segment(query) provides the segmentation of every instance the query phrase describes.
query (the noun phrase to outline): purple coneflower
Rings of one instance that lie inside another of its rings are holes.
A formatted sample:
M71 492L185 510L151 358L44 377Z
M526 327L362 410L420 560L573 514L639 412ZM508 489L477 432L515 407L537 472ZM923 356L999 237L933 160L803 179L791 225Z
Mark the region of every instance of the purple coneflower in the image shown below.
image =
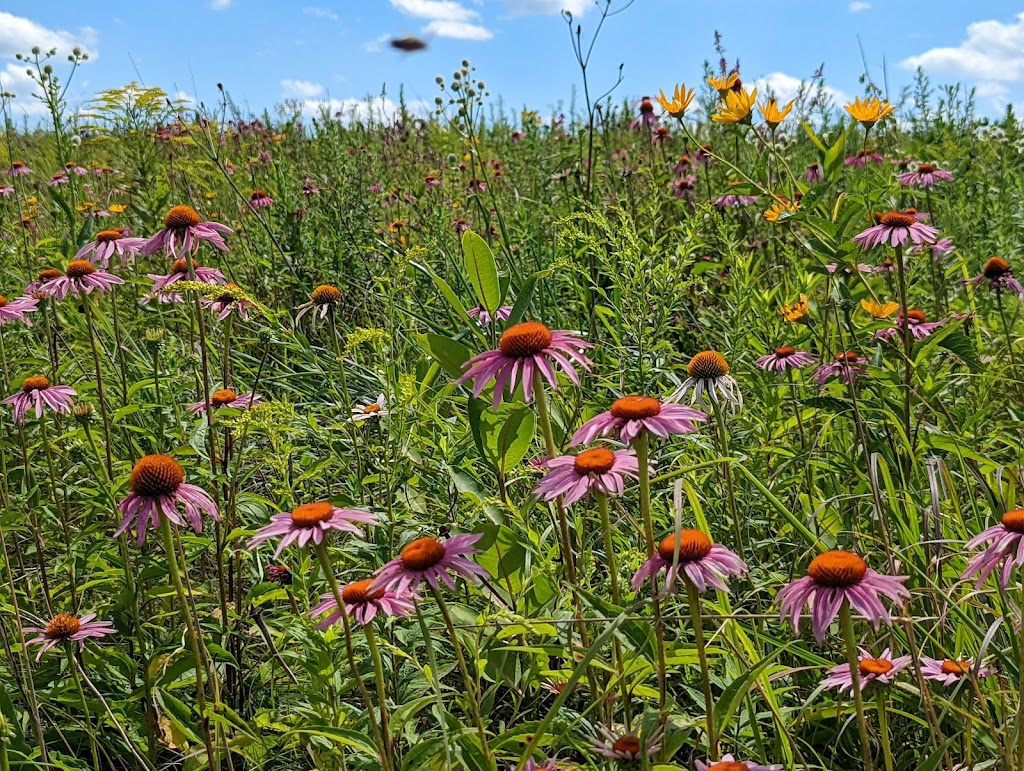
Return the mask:
M805 171L803 176L806 182L813 184L824 179L823 171L818 162L812 162Z
M1024 286L1015 278L1008 262L1000 256L993 256L986 261L980 274L964 281L966 285L978 286L987 284L990 288L998 292L1003 291L1008 291L1024 297Z
M533 493L547 502L563 496L563 505L568 506L593 492L614 496L622 496L626 477L636 479L639 467L635 452L625 449L613 451L602 446L576 454L556 457L546 461L545 467L551 469L540 481Z
M695 196L696 182L696 177L692 175L685 175L674 180L671 185L674 195L677 199L691 199Z
M904 211L891 211L877 217L879 223L863 231L852 239L864 250L886 244L896 247L912 244L917 245L934 243L938 235L938 229L921 223L915 214Z
M310 294L310 300L297 308L296 321L300 320L306 313L312 312L314 319L324 319L342 300L342 293L336 286L326 284L317 286Z
M835 263L825 265L826 270L831 274L835 274L837 271L847 275L852 275L854 271L852 267L844 265L839 265ZM871 273L874 267L865 263L857 263L856 268L857 272L864 273Z
M724 399L734 408L742 407L742 396L737 381L729 374L730 368L726 359L718 352L709 350L700 352L693 356L687 367L688 377L670 397L670 401L676 402L684 398L689 392L691 404L698 402L704 405L706 393L711 403L718 407L720 399Z
M31 322L25 314L37 311L38 300L32 297L26 296L19 297L9 301L6 297L0 295L0 327L12 321L17 320L22 322L29 327L33 327Z
M44 376L34 376L25 378L19 391L3 400L3 403L12 405L14 422L18 424L24 423L26 414L33 408L37 419L42 417L44 406L61 414L69 414L72 406L72 398L77 395L76 391L68 386L52 385L49 379Z
M953 181L954 177L950 172L939 168L934 163L920 163L915 170L899 175L898 179L901 185L912 187L919 187L926 190L941 181Z
M784 767L780 765L763 765L750 761L737 761L732 754L725 754L720 761L705 761L695 760L695 767L696 771L781 771Z
M52 175L46 184L51 187L57 187L69 183L69 178L67 173L62 171Z
M472 193L480 193L486 190L488 186L484 180L474 178L468 181L467 192Z
M1003 513L1000 524L988 528L968 541L965 549L973 550L987 543L984 550L972 557L962 575L961 580L978 573L976 588L980 587L1002 562L1002 569L999 576L999 584L1004 589L1008 586L1010 575L1014 567L1024 565L1024 509L1017 509Z
M706 165L714 162L714 158L712 154L713 149L711 144L705 144L696 150L694 156L695 162Z
M980 666L975 670L975 663L970 659L934 659L922 656L920 660L920 672L927 679L950 685L954 684L964 677L971 675L979 679L995 674L995 668Z
M259 395L254 393L238 394L232 389L222 389L210 394L211 408L215 410L221 407L226 407L238 409L247 409L263 403ZM206 401L201 401L192 404L188 407L188 411L193 414L206 413Z
M64 273L58 269L54 268L44 268L37 274L37 279L26 286L24 295L39 299L50 296L50 290L54 281L63 277Z
M573 435L570 445L589 444L599 436L607 436L617 431L619 440L628 445L645 430L661 438L699 431L696 423L707 422L707 414L693 408L670 402L663 403L656 398L643 396L625 396L614 401L609 411L598 415L588 421Z
M892 657L890 649L886 648L877 658L864 648L859 648L859 662L858 669L861 692L865 690L869 684L876 681L881 684L890 684L898 674L912 662L912 656ZM853 695L853 675L850 663L843 663L830 669L826 678L821 682L821 686L827 689L835 689Z
M511 315L513 308L512 306L502 306L497 309L493 316L484 307L478 306L467 311L467 315L477 320L478 324L482 327L488 327L495 319L502 320L507 320Z
M756 204L759 196L753 195L725 194L714 201L714 206L722 211L727 208L739 208L745 206Z
M20 161L12 161L10 167L3 172L6 176L16 177L25 176L31 174L32 170Z
M856 168L864 168L869 162L875 165L879 165L883 163L883 157L870 148L863 148L854 155L845 157L845 165Z
M672 135L668 127L662 126L658 126L654 131L652 135L652 141L656 144L672 140Z
M884 576L869 568L863 557L848 551L834 550L817 555L808 566L808 575L792 582L778 592L777 600L783 617L789 617L795 633L799 630L800 616L806 604L811 610L813 633L818 642L822 642L827 628L835 619L843 603L847 602L877 629L881 623L891 624L891 616L881 601L882 595L895 602L909 597L909 592L903 585L909 578L905 576Z
M359 624L364 626L372 622L377 615L401 617L408 617L415 609L415 603L418 598L413 592L387 588L372 589L373 578L350 583L341 590L345 613L354 617ZM324 629L341 620L342 614L333 592L320 595L322 602L310 610L308 614L310 618L324 617L317 624L317 629Z
M112 256L117 255L120 259L122 267L134 261L135 256L146 243L146 239L126 236L126 228L115 228L117 229L102 230L97 233L94 240L86 244L75 254L74 259L79 260L87 259L94 263L98 262L103 270L107 270Z
M281 536L281 540L273 555L276 559L287 546L295 542L302 548L311 542L315 545L319 545L329 531L335 530L361 534L361 530L355 523L372 524L376 523L376 516L372 513L351 509L343 509L325 501L300 504L289 512L283 512L273 515L269 523L258 530L255 536L248 542L251 548L273 538Z
M169 256L177 257L179 252L196 251L201 242L206 241L222 252L229 251L223 236L233 232L231 228L216 222L203 222L195 209L186 205L179 205L171 208L165 218L165 227L150 238L141 251L144 256L163 252Z
M83 650L85 640L91 638L99 638L115 633L112 622L104 621L95 621L96 614L88 614L82 617L66 612L59 612L49 621L46 627L24 627L25 633L39 633L36 637L25 642L26 646L41 644L41 647L36 657L36 662L51 648L66 642L78 643L79 650Z
M151 291L157 293L165 292L169 287L181 281L189 280L188 264L186 259L177 259L173 264L171 272L165 276L153 274L147 274L154 282ZM217 269L200 266L197 261L193 260L193 267L196 281L202 283L213 285L225 284L227 280L223 273Z
M860 355L852 351L836 353L834 361L820 365L812 375L820 387L833 377L840 377L845 385L852 384L857 375L867 375L867 370L857 364L860 360Z
M665 593L671 591L680 572L703 594L709 587L722 591L729 590L723 579L744 575L748 569L747 565L734 553L725 547L712 542L701 530L685 529L676 534L670 534L659 543L656 553L645 562L633 577L632 586L634 592L638 592L647 579L665 569Z
M781 373L788 369L798 369L814 363L816 358L811 354L799 351L794 346L784 346L775 349L772 353L757 359L755 364L763 369Z
M673 172L678 175L687 175L691 162L690 156L687 153L678 157L677 160L673 166Z
M507 385L512 393L518 384L522 383L525 401L530 402L533 396L534 373L538 372L556 391L558 386L554 365L559 367L574 384L579 385L580 379L573 365L573 361L589 371L592 363L583 353L592 343L579 339L576 333L563 330L551 330L540 322L529 321L510 326L500 337L499 348L475 356L464 365L466 371L457 382L473 381L473 396L478 397L489 383L494 380L493 406L497 408Z
M209 308L217 317L218 321L222 321L234 312L244 320L249 320L249 309L257 307L255 303L240 295L242 289L232 282L224 285L226 291L214 299L202 299L200 303Z
M912 255L923 253L927 247L935 260L939 260L943 257L955 251L956 247L950 237L944 237L929 245L922 244L911 247L907 253Z
M439 589L442 583L451 589L455 589L452 571L472 582L476 576L487 578L487 571L468 558L479 551L473 546L482 538L482 534L458 534L443 541L427 536L417 538L402 549L399 557L387 563L376 571L376 578L371 586L372 590L392 588L398 591L415 590L423 580L433 589Z
M88 174L88 170L83 167L77 165L73 162L66 162L65 167L66 171L73 174L77 176L83 176Z
M641 740L634 732L627 731L624 727L598 725L598 735L586 738L592 747L601 755L607 758L622 762L627 762L639 759L641 752ZM661 750L661 732L660 730L646 740L646 756L652 756Z
M427 175L424 182L425 184L425 188L428 190L439 187L442 183L440 178L435 175Z
M0 197L7 198L11 196L15 191L14 187L7 185L0 185Z
M932 334L945 323L945 319L933 322L928 322L923 311L913 308L908 310L906 316L909 320L909 329L912 336L915 340L923 340ZM898 336L902 338L902 334L905 321L904 314L900 313L893 326L877 331L872 339L878 339L892 340Z
M45 291L47 295L55 298L59 301L64 299L69 293L76 296L89 295L94 289L101 293L109 290L112 286L125 283L122 279L96 267L87 260L73 260L68 265L65 274L46 283Z
M197 486L186 484L184 470L174 458L166 455L148 455L141 458L134 466L130 477L130 492L118 507L124 517L115 532L115 537L125 532L134 523L137 543L140 547L145 541L147 528L158 529L164 516L179 526L186 524L177 510L178 504L183 505L188 523L197 534L203 530L203 512L217 520L220 518L216 503L206 492Z
M246 203L246 208L252 211L268 208L274 204L275 200L264 191L257 189L252 192L249 199Z
M645 128L653 132L659 125L658 119L655 113L655 108L649 97L643 96L639 103L639 114L630 124L630 130L635 131Z

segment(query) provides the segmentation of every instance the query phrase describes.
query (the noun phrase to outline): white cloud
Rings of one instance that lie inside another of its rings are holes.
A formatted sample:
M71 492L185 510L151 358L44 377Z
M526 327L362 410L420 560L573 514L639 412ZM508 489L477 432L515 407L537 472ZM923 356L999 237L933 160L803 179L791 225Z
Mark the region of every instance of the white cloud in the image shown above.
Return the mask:
M326 8L307 6L302 9L302 13L318 18L320 18L335 22L339 21L339 16L333 11Z
M37 84L29 77L23 64L19 62L10 62L0 73L0 91L12 93L16 96L11 103L12 112L19 115L37 116L49 113L44 104L32 95L40 93Z
M788 102L798 96L802 84L807 84L808 82L782 72L775 72L767 75L757 81L756 86L760 94L766 95L770 92L781 102ZM823 90L838 104L849 101L848 96L842 91L826 85Z
M563 11L567 11L575 17L579 17L595 5L594 0L502 0L505 8L511 16L544 15L559 14Z
M850 13L858 13L870 10L872 6L870 2L865 2L858 0L853 1L855 2L850 2L848 8Z
M1014 22L1003 23L995 20L989 20L972 23L967 27L965 40L955 47L937 47L902 61L903 66L910 69L921 68L930 73L951 75L976 83L980 95L988 96L997 101L1003 101L1009 92L1009 84L1024 82L1024 13L1020 13Z
M471 10L452 0L389 0L392 6L406 14L418 18L433 20L458 21L470 21L479 17L478 12Z
M28 54L33 46L38 46L45 51L56 47L60 55L67 56L76 45L95 59L97 53L90 47L96 44L96 31L89 27L83 28L76 34L63 30L52 30L26 18L0 11L0 58L13 58L17 53Z
M493 32L482 26L464 22L448 20L436 20L430 22L425 29L425 33L436 35L440 37L476 41L483 41L490 40L493 36Z
M332 119L336 117L346 124L355 121L365 122L372 118L379 121L390 121L399 113L400 109L397 103L386 97L377 97L372 99L306 99L301 102L302 113L308 116L319 117L325 113ZM414 115L425 116L428 111L427 102L420 100L406 101L406 109Z
M375 39L364 44L363 49L365 53L379 53L382 49L383 45L391 39L390 35L385 33Z
M304 99L311 99L322 96L326 91L323 85L311 81L291 79L282 79L280 83L283 93L286 98Z
M231 5L233 0L210 0L210 9L217 11L227 10Z

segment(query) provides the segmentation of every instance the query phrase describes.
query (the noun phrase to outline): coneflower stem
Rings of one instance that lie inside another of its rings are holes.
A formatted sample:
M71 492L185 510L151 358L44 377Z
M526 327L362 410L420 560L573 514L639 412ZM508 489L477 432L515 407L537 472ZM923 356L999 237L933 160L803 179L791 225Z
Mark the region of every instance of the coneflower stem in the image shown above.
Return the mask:
M714 699L711 687L709 669L707 659L703 627L702 606L700 595L696 587L688 577L682 577L686 588L695 641L701 673L702 687L705 700L707 734L708 742L708 755L711 760L718 761L719 755L718 738L714 718Z
M418 604L415 612L420 627L422 639L426 650L431 679L435 694L439 715L443 715L445 710L441 692L441 686L438 665L432 643L432 636ZM443 740L443 745L446 761L446 767L453 768L452 764L448 731L446 722L443 718L440 722Z
M491 753L480 711L479 692L475 681L471 676L448 609L441 592L436 588L432 586L430 588L449 632L455 656L463 678L466 689L466 696L471 708L477 727L485 759L489 766L491 763Z
M1002 290L997 289L995 293L999 312L1007 344L1008 353L1013 373L1013 379L1017 384L1020 389L1019 372L1016 360L1012 339L1011 326L1007 319L1002 296Z
M69 586L73 610L77 611L78 607L75 577L75 560L68 520L67 511L61 500L60 490L53 460L46 420L45 416L39 420L41 437L50 479L50 486L61 525L70 562L68 569Z
M642 431L634 440L632 446L637 456L641 515L643 520L647 557L651 558L655 553L657 548L654 539L653 525L651 513L651 495L649 453L649 438L646 431ZM656 581L652 580L651 585L653 611L657 653L657 670L659 690L659 708L664 710L667 698L666 667L664 645L664 630Z
M391 765L389 747L385 741L374 713L372 699L359 672L356 662L352 642L351 625L346 611L342 592L333 570L325 541L315 545L315 551L338 608L343 627L347 659L352 676L365 706L369 723L377 745L381 753L381 761L384 771L390 771Z
M1016 725L1017 734L1016 751L1016 765L1017 771L1024 771L1024 643L1018 639L1019 669L1019 681L1018 696L1019 702ZM1024 601L1024 575L1022 575L1021 584L1021 600ZM1015 625L1012 618L1007 618L1011 628L1011 633L1015 633ZM1024 604L1020 605L1024 609Z
M730 463L723 463L721 466L727 493L727 501L734 527L737 544L737 551L741 559L746 563L746 558L741 524L736 503ZM724 415L720 405L716 403L713 410L716 422L720 451L723 458L727 458L729 454L729 438Z
M97 386L97 395L104 431L106 471L108 479L113 479L112 462L112 446L110 422L104 391L100 362L99 351L91 305L91 299L85 295L83 302L90 341Z
M351 419L352 415L352 404L347 382L346 372L333 307L328 313L331 331L332 342L339 374L339 383L344 411L344 417L349 430L356 462L357 477L356 482L360 503L365 505L365 495L363 487L364 472L360 446L359 435Z
M85 730L88 735L93 764L94 771L99 771L99 757L96 742L91 723L91 718L84 692L78 673L75 658L77 654L74 643L69 641L66 644L66 649L69 659L69 665L83 711L85 723Z
M889 733L887 709L887 690L876 684L876 701L879 723L879 730L881 737L885 767L887 771L893 771L894 767L894 762Z
M901 330L905 362L903 387L904 391L903 405L904 409L903 424L907 445L908 471L913 458L911 424L911 384L913 369L913 362L911 356L912 341L908 314L909 310L907 302L907 288L902 246L896 246L895 251L895 258L897 267L899 298L902 315Z
M612 534L608 496L603 493L597 493L596 497L601 520L606 558L613 603L621 608L622 602L614 544ZM629 695L628 684L625 679L621 647L618 638L613 638L613 651L617 675L620 683L622 703L626 718L626 725L628 729L631 722L631 707Z
M186 626L187 635L193 658L196 680L197 704L200 715L202 732L208 760L211 768L219 769L219 759L214 751L209 718L206 712L205 686L203 676L205 669L203 658L199 644L198 633L182 580L177 560L177 553L171 520L165 515L160 514L160 529L164 544L169 575L175 590Z
M853 694L856 716L859 732L862 756L864 764L864 771L873 771L873 760L868 730L863 705L863 695L861 689L859 665L859 655L848 601L843 599L839 613L840 624L844 640L847 657L851 672Z
M391 755L389 724L390 720L387 707L385 681L382 661L372 620L362 627L370 650L374 668L376 687L381 718L381 729L386 748L386 754Z

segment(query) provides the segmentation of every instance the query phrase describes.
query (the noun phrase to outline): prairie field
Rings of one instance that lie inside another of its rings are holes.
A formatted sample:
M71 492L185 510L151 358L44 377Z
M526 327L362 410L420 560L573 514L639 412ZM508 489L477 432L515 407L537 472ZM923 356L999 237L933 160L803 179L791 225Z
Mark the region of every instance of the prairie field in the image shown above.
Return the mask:
M500 104L469 60L437 79L435 109L372 114L246 113L221 89L218 103L188 104L136 82L70 106L63 85L79 65L39 51L26 55L47 112L37 121L16 120L10 95L0 97L5 126L0 153L0 769L337 769L345 771L639 769L650 771L1024 769L1024 516L1021 435L1024 185L1024 130L1012 111L981 118L970 90L929 84L891 95L866 77L855 100L836 102L821 78L805 82L793 102L774 99L722 61L648 85L650 98L626 98L588 80L564 113Z

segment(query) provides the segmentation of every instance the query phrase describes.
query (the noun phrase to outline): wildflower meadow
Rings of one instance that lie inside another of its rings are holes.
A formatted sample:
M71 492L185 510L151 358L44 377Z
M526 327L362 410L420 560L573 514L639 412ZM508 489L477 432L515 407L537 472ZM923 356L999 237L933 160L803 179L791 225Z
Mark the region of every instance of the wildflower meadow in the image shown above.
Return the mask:
M241 111L223 88L218 104L186 104L137 82L70 106L65 90L83 55L24 54L47 111L41 122L18 122L4 93L0 171L0 769L283 769L516 771L635 768L651 771L1024 769L1024 468L1022 464L1024 256L1024 127L1012 112L981 119L969 90L928 84L897 95L865 79L861 95L836 103L819 77L786 101L745 80L738 64L668 73L640 99L606 95L585 66L575 107L549 113L499 104L469 60L437 79L436 110L380 116ZM590 27L573 38L583 65Z

